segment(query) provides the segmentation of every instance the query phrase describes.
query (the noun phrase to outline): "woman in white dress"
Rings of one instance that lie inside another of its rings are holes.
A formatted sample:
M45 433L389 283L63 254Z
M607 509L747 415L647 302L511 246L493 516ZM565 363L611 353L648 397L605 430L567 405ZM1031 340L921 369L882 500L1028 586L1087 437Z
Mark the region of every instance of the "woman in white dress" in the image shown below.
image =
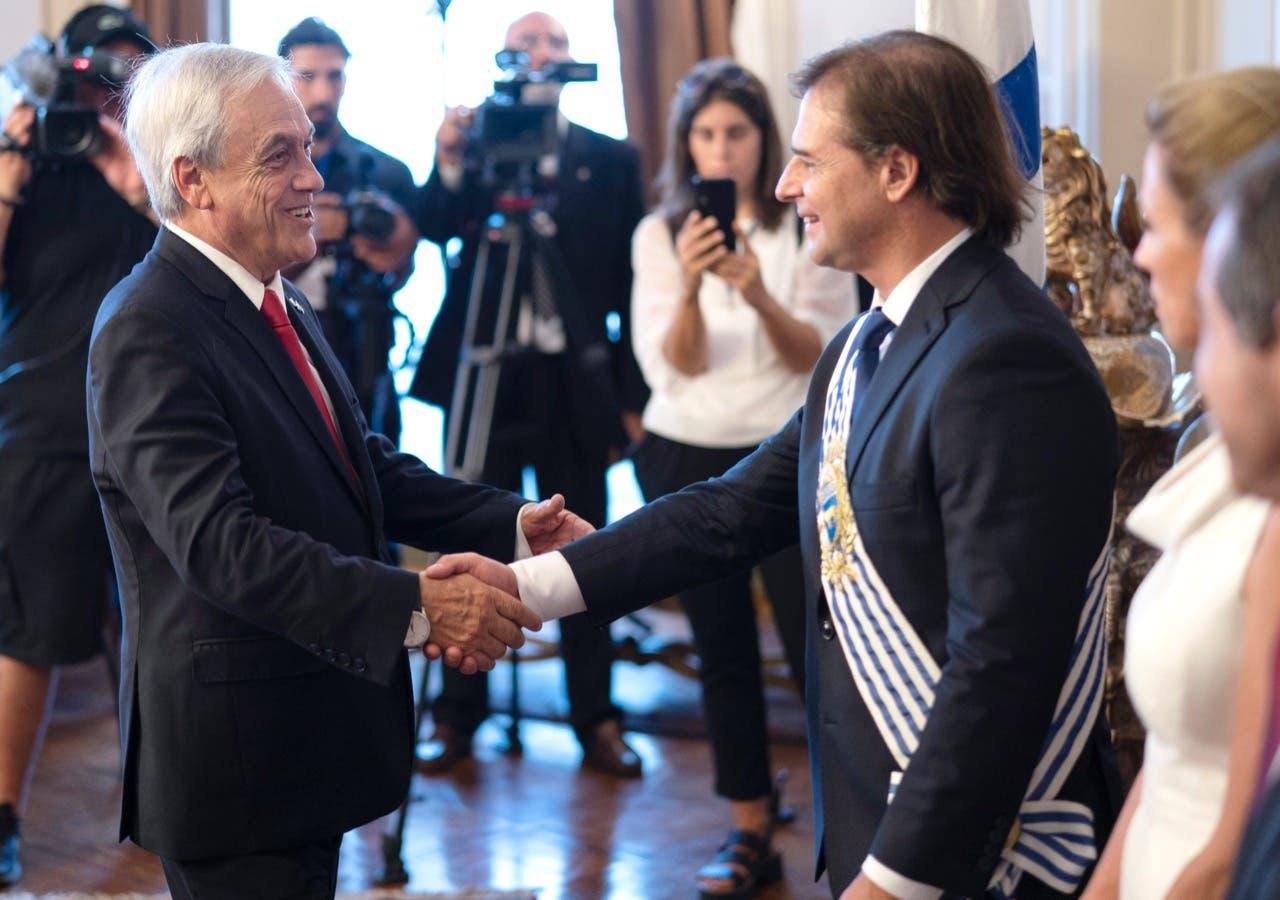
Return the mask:
M1249 577L1262 548L1274 553L1280 537L1267 502L1235 493L1225 446L1214 434L1178 463L1155 486L1127 520L1129 529L1164 552L1134 597L1126 631L1125 675L1131 698L1147 729L1144 763L1085 895L1086 900L1158 900L1169 897L1205 900L1224 896L1255 784L1269 690L1269 654L1275 627L1275 602ZM1134 258L1149 274L1162 330L1175 350L1193 350L1199 329L1194 289L1211 211L1211 185L1235 160L1280 131L1280 70L1251 68L1197 78L1166 87L1149 105L1146 117L1151 140L1145 159L1141 200L1146 229Z

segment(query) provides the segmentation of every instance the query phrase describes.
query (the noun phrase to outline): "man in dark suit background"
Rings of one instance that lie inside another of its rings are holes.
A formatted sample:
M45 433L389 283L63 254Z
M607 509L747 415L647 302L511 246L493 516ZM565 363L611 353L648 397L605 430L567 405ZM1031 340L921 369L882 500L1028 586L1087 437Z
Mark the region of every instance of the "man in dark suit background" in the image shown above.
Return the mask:
M630 348L630 236L643 213L638 156L631 146L577 125L558 114L559 143L554 173L544 172L554 204L555 240L574 295L556 294L554 311L522 302L517 336L527 351L504 363L481 482L519 491L524 467L533 466L541 493L562 492L570 508L598 527L606 518L606 469L642 431L639 420L647 392ZM442 246L460 236L462 250L449 264L445 297L426 344L409 394L441 407L450 418L456 372L482 231L493 207L495 192L464 166L472 115L465 109L450 109L438 133L436 165L422 192L418 223L422 235ZM571 723L583 747L586 765L620 776L640 775L640 759L621 738L619 709L611 703L612 648L608 633L577 617L561 623L560 631ZM433 703L434 736L422 749L421 769L441 773L470 755L472 735L488 715L487 678L464 678L446 669L441 693ZM531 71L570 59L568 38L561 23L536 11L518 19L507 29L505 48L526 53ZM558 104L560 84L542 83L525 86L524 103ZM501 278L501 270L494 266L490 278Z
M603 623L677 590L738 571L798 539L807 563L807 700L819 870L828 868L832 893L844 898L1055 897L1078 892L1110 829L1119 801L1107 730L1100 714L1105 577L1118 449L1113 415L1093 363L1066 320L1004 253L1024 220L1023 190L996 100L978 63L954 45L916 32L892 32L828 52L807 63L796 80L803 94L792 159L778 184L778 197L796 202L815 262L862 274L876 289L874 305L839 333L817 364L806 404L782 430L723 477L689 487L555 553L507 567L471 556L445 558L428 575L471 571L514 592L546 618L581 610ZM741 846L731 863L753 875L760 860Z
M138 69L130 85L127 135L163 227L149 256L104 299L92 334L87 383L90 461L107 526L124 608L121 722L124 779L121 835L160 855L173 894L182 897L333 897L341 834L398 806L407 789L414 740L406 646L449 634L479 652L467 666L486 669L538 621L513 598L470 579L434 584L392 564L388 540L435 550L482 548L504 557L550 548L582 524L555 499L529 508L517 495L442 477L371 431L306 299L279 276L280 268L315 254L313 197L324 185L308 156L313 132L283 60L224 46L197 43L160 54Z

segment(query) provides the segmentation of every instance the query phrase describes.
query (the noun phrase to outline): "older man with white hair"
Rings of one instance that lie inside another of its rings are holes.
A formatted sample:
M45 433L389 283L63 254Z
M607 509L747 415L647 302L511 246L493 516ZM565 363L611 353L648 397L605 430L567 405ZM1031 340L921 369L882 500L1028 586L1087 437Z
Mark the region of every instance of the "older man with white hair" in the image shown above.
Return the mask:
M309 158L313 130L281 60L225 46L198 43L158 54L138 70L129 89L126 134L163 227L149 256L105 298L94 327L87 382L91 462L122 591L125 640L120 703L124 782L121 835L160 855L174 897L333 897L341 833L396 808L407 789L412 751L410 685L405 647L450 636L476 651L467 668L486 668L540 622L513 597L466 578L437 585L393 565L388 540L434 550L479 549L506 556L545 551L586 528L557 498L532 506L513 494L444 478L371 431L306 299L279 275L281 268L314 255L312 200L324 184Z

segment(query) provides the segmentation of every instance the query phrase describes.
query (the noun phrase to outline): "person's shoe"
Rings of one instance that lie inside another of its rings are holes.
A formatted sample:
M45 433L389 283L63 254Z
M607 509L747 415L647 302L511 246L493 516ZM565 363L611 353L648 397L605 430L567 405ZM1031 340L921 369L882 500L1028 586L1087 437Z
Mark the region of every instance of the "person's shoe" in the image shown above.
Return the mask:
M20 838L20 823L11 804L0 804L0 889L16 884L22 875L22 869L19 852Z
M430 739L418 745L415 763L416 770L423 774L428 775L443 774L455 768L458 764L472 756L472 735L464 733L450 725L442 723L436 726Z
M752 832L735 829L730 831L728 838L712 861L698 870L696 880L700 900L744 900L753 896L759 888L778 882L782 877L781 855L770 847L770 838Z
M620 778L636 778L642 776L642 763L638 754L627 744L623 738L618 720L611 718L600 722L583 742L583 766Z

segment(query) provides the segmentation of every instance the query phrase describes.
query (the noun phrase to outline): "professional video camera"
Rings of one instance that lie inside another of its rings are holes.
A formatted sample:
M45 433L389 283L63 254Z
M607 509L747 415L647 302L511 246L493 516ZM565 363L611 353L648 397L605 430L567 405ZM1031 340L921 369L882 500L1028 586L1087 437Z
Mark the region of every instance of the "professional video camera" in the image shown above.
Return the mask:
M86 158L97 152L102 142L97 108L77 102L77 85L95 80L118 88L128 79L131 63L128 58L100 49L89 49L80 54L69 55L56 51L49 39L37 34L5 65L4 75L20 93L24 101L35 107L36 115L29 152L35 157L70 160Z
M489 175L502 167L510 169L521 164L535 164L544 157L555 154L557 145L556 100L547 93L568 82L591 82L597 80L597 65L593 63L565 62L551 63L538 70L530 70L528 54L521 51L503 50L496 55L497 64L505 75L494 83L494 92L477 110L468 142L468 166Z

